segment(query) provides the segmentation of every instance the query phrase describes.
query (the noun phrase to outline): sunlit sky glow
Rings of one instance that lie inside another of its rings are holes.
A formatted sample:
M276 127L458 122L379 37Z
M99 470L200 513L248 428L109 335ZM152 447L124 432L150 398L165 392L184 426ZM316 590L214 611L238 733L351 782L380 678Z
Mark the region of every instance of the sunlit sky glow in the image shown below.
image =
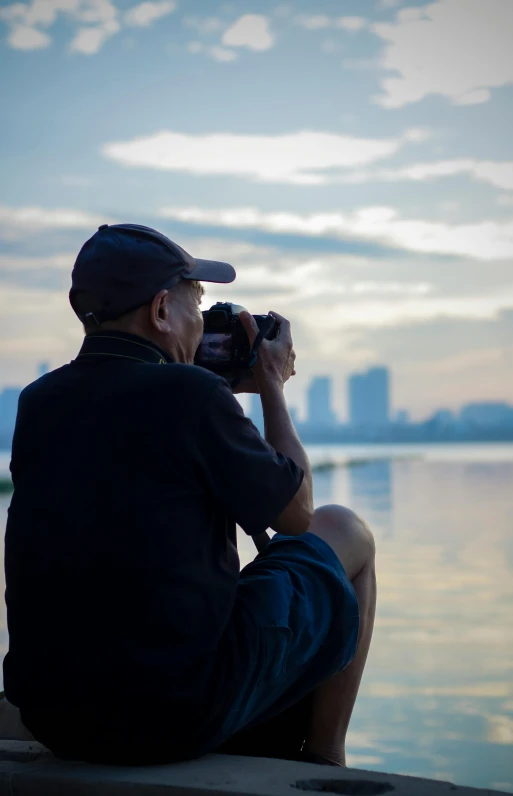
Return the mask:
M197 256L226 259L239 270L235 285L208 289L206 302L225 299L245 304L253 313L275 309L292 318L299 372L288 389L290 402L301 407L304 385L313 374L334 375L337 413L346 417L345 380L349 372L377 363L389 364L393 373L393 407L410 409L419 419L440 406L456 408L470 399L513 399L513 56L511 46L513 0L413 0L297 0L293 2L186 0L28 0L14 3L0 2L0 89L2 97L0 211L0 385L28 383L42 358L56 367L74 357L83 332L66 302L70 270L79 247L100 223L128 221L156 226Z

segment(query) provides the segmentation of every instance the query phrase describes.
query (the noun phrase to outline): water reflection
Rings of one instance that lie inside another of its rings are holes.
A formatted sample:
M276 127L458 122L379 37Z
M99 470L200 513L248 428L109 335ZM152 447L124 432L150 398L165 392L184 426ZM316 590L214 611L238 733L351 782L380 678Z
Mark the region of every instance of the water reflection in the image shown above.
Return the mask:
M377 460L353 464L349 469L349 477L351 498L350 506L363 515L370 526L381 528L384 538L390 538L393 534L392 468L390 460Z
M462 784L513 791L513 463L513 447L476 446L440 447L416 451L417 458L404 458L409 452L398 448L384 461L383 448L354 451L330 449L331 458L366 460L363 464L318 472L314 478L315 503L339 502L354 508L369 522L376 536L379 599L374 640L348 737L348 763L353 766L447 779ZM243 564L254 558L255 550L250 538L239 534L240 557ZM0 620L0 640L5 651L5 611ZM0 523L5 517L7 499L0 497Z
M314 482L314 500L316 506L332 503L334 502L335 469L324 469L315 473Z
M388 513L386 494L381 512L372 489L354 488L354 499L365 518L375 517L373 525L377 538L379 595L375 637L348 740L350 752L358 756L371 750L383 760L378 766L369 762L369 767L452 780L458 783L513 791L513 635L512 631L513 585L511 559L513 500L513 465L509 462L440 461L390 461L391 503ZM393 519L393 535L387 531L386 517Z

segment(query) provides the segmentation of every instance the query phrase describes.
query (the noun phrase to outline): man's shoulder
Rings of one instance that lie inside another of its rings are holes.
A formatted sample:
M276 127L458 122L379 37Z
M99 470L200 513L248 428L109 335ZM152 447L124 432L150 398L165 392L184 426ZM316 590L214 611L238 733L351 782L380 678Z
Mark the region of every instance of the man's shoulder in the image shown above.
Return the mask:
M205 402L214 393L217 386L227 383L223 378L199 366L176 363L163 365L149 364L128 368L124 368L116 373L115 377L103 381L103 394L109 401L121 392L127 402L163 404L168 405L174 401L181 403L185 400ZM20 405L27 410L34 406L40 407L51 398L51 403L62 401L74 394L81 395L84 391L84 378L86 385L96 371L89 366L75 367L75 361L43 376L25 387L20 396Z
M20 393L20 400L26 401L32 398L37 398L52 390L57 386L65 382L69 373L69 365L67 364L42 376L27 385Z

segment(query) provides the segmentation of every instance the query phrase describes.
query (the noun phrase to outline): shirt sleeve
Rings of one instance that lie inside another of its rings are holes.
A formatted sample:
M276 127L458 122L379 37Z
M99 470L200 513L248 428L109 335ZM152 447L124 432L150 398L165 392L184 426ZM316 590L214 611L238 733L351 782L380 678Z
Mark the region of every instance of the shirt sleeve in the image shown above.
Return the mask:
M197 435L197 454L202 474L214 496L228 516L234 520L249 535L254 536L266 530L290 502L300 487L304 474L303 470L288 457L275 451L262 437L250 419L246 418L240 405L233 395L226 382L222 379L216 386L210 395Z

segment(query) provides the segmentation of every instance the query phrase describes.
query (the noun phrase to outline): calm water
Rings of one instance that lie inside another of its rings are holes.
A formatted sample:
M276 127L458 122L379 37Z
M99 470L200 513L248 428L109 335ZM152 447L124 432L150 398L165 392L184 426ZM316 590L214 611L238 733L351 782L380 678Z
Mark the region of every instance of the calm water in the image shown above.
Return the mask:
M354 766L450 780L456 783L513 791L513 445L439 446L341 447L310 448L312 461L334 460L341 466L315 475L315 503L341 502L361 513L375 532L378 552L378 607L374 640L348 737L348 764ZM241 534L240 551L243 565L254 555L251 541ZM0 523L4 523L9 498L0 495ZM2 652L6 647L5 608L0 625ZM6 469L7 456L0 456L0 473Z

